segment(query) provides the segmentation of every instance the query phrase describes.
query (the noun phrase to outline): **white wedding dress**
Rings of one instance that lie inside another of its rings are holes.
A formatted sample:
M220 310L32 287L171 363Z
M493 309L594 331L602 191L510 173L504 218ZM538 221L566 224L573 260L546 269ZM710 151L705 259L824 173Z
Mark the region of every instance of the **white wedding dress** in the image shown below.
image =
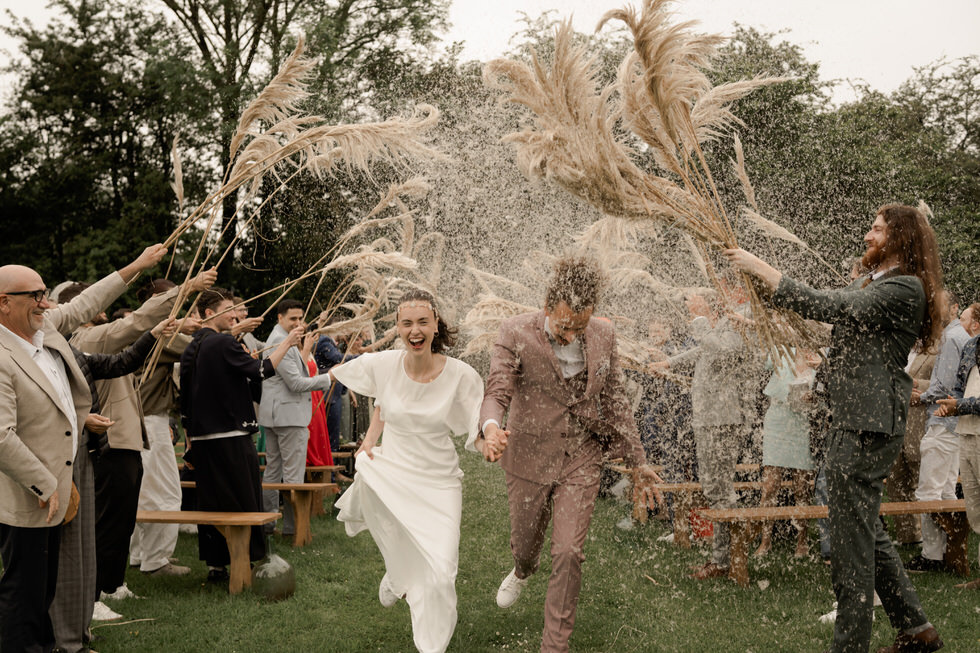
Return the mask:
M336 503L349 536L369 529L384 559L391 588L399 596L404 595L410 608L415 646L424 653L445 651L451 639L457 620L455 582L457 571L462 497L461 488L462 475L451 434L467 434L466 448L475 451L473 444L479 432L478 421L483 395L483 381L472 366L450 357L440 375L429 383L417 383L404 372L404 350L366 354L331 370L336 379L356 393L374 397L384 424L380 445L373 448L373 460L363 453L357 456L355 481Z

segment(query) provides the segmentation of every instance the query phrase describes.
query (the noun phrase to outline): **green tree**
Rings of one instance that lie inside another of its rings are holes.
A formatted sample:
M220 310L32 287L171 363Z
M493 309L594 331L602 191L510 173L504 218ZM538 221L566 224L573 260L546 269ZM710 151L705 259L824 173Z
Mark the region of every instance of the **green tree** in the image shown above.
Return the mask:
M0 158L5 163L0 181L0 202L5 218L0 227L0 255L6 260L30 262L53 283L66 278L89 279L103 274L150 242L163 240L173 228L174 195L169 187L171 144L175 134L187 127L200 103L196 99L193 68L185 64L187 54L164 19L131 6L96 0L77 3L63 0L57 4L63 13L42 30L20 23L7 30L20 41L25 60L14 64L10 71L18 76L10 108L0 124ZM190 164L185 172L190 193L200 186L199 167Z
M241 111L276 70L295 45L295 33L307 35L307 54L320 60L310 88L312 111L339 122L369 115L375 84L385 84L423 57L436 38L436 31L445 27L448 0L299 0L291 3L278 0L160 0L175 17L185 37L192 43L204 78L213 113L216 155L221 171L227 168L230 158L229 146ZM240 254L264 269L275 270L281 260L297 261L287 237L300 225L281 211L270 216L271 228L283 237L268 241L256 251L256 234L241 234ZM228 197L223 209L225 241L229 243L239 230L235 222L236 197ZM233 272L235 285L251 285L245 274ZM275 205L281 209L292 204L277 200ZM281 271L290 273L292 265Z

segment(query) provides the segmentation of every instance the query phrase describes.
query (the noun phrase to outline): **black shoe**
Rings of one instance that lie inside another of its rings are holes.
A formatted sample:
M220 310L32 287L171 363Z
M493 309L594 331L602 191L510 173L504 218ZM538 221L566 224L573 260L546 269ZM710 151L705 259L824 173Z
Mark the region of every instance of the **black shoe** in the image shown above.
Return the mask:
M229 574L226 568L220 568L218 569L209 569L207 577L207 582L212 583L228 582L230 578Z
M945 571L946 567L944 561L928 559L919 554L909 560L904 566L907 572L940 572Z

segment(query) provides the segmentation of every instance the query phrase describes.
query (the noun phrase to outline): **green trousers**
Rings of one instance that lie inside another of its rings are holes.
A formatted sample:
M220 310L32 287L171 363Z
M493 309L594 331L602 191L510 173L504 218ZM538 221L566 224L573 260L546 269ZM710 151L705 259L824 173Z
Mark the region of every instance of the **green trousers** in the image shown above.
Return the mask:
M873 432L836 429L830 433L826 465L828 495L832 582L838 603L833 646L834 653L868 653L872 634L873 594L876 590L892 625L901 631L927 624L927 618L890 539L878 518L884 483L901 449L903 437Z

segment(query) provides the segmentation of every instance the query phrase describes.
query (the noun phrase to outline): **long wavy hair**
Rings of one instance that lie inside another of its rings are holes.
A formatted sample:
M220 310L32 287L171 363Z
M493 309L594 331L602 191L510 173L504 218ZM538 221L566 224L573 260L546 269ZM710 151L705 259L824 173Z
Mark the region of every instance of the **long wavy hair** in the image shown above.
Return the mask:
M934 231L923 213L913 207L896 203L883 205L876 213L882 216L888 228L884 254L886 258L894 255L898 261L901 274L917 276L920 280L925 293L927 308L919 333L917 344L923 351L931 348L939 340L944 324L943 279L937 242Z

